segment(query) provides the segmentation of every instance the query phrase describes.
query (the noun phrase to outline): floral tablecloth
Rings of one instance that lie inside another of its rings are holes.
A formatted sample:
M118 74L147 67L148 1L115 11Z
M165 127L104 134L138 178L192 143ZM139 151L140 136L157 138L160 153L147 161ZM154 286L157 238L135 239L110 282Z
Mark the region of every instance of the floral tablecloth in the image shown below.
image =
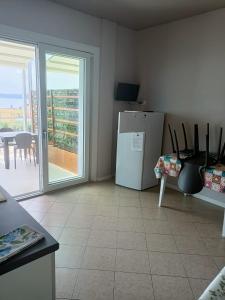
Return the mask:
M206 169L205 173L204 174L204 183L205 187L206 187L217 192L225 193L225 165L223 165L217 164L219 165L212 166ZM181 169L181 164L180 160L178 160L175 154L167 154L160 157L154 170L155 172L156 178L160 179L163 175L167 175L169 176L176 177L178 176Z

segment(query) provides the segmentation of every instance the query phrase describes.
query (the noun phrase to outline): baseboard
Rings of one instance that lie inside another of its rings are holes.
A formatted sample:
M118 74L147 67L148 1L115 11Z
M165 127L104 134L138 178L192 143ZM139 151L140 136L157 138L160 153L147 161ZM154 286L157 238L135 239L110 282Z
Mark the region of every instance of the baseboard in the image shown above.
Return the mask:
M97 181L96 179L97 182L108 180L113 178L113 175L111 174L106 176L101 177L97 177Z
M211 191L207 189L207 192L212 195L211 196L210 198L210 195L207 195L202 194L201 192L193 195L193 197L194 197L201 200L208 202L212 204L220 206L225 208L225 201L224 201L221 199L216 199L218 195L218 194L220 195L221 193L216 193L218 192ZM177 185L169 183L166 184L167 187L177 191L181 192L178 187Z

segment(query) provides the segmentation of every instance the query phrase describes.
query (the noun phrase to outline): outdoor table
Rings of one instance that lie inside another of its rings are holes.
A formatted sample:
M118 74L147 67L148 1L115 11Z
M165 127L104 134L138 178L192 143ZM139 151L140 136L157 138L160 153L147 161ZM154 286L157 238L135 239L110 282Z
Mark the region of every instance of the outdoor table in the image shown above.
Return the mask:
M36 145L36 154L37 164L39 161L38 152L39 154L38 145L38 135L34 133L31 133L27 131L13 131L11 132L0 132L0 138L3 142L4 146L4 157L5 169L9 169L10 167L9 150L9 141L16 138L15 137L16 135L22 133L27 133L31 134L35 141Z
M167 154L160 157L154 169L156 178L161 179L160 187L159 202L159 208L162 204L163 198L164 196L167 178L169 176L178 177L181 169L181 161L177 159L176 154ZM204 173L204 187L216 192L225 194L225 165L217 164L218 165L208 167ZM223 201L217 201L213 202L214 204L224 208L224 214L225 212L225 196ZM223 231L222 235L225 236L225 213L224 218ZM185 157L180 157L183 158Z

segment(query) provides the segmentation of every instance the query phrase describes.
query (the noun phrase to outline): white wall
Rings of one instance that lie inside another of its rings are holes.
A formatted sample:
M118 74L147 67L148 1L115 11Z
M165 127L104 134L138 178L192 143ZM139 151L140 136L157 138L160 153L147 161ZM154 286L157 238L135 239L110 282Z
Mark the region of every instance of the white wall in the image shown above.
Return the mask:
M111 166L112 144L112 137L113 115L113 91L115 75L115 67L116 59L115 55L116 41L116 24L108 21L103 21L104 26L102 28L101 62L100 87L100 96L101 102L99 108L99 138L98 143L99 147L98 154L98 179L100 180L108 178L111 174Z
M199 123L203 132L205 124L209 121L212 126L211 135L213 145L212 150L216 149L218 134L218 127L223 126L225 131L225 36L224 32L225 24L225 9L221 9L216 11L164 25L144 30L138 33L139 57L139 77L142 87L141 96L147 100L150 109L166 112L168 121L178 128L178 125L183 121L188 124L189 133L188 135L190 141L191 139L190 130L193 130L191 125L195 122ZM165 127L164 146L164 152L171 151L170 143L168 137L168 129ZM203 138L200 145L204 145Z
M22 29L44 34L53 36L67 40L84 43L95 46L100 46L101 42L101 20L97 18L87 15L81 13L63 6L50 2L42 0L0 0L0 23L6 25Z
M118 115L119 111L123 111L126 109L137 109L125 102L119 102L114 100L114 91L117 82L121 81L133 83L137 83L137 59L136 36L136 32L132 30L119 26L117 26L113 23L104 21L105 25L102 32L102 49L104 53L101 64L104 64L104 69L101 73L101 97L103 100L100 109L99 128L103 128L104 124L108 124L108 127L100 133L100 140L99 147L104 151L99 151L99 159L98 159L100 166L99 171L104 169L104 173L98 174L98 179L104 179L114 174L116 154L117 130ZM105 82L106 78L111 79ZM113 158L109 160L109 156Z
M206 123L209 122L211 126L211 151L217 151L219 132L219 127L223 125L224 131L224 136L223 140L225 141L225 36L224 32L225 24L225 9L221 9L216 11L190 18L144 30L138 33L138 74L141 85L141 95L148 103L148 108L153 110L166 112L166 122L164 130L164 153L171 152L171 147L167 125L169 121L178 131L179 141L183 143L181 127L181 121L186 123L188 131L189 146L192 144L193 130L193 125L196 121L200 126L201 136L200 146L205 150L205 143L204 132L206 132ZM200 196L212 198L219 200L223 195L216 195L205 189L201 192ZM170 177L169 182L176 185L176 179Z
M115 84L114 89L117 82L139 83L137 71L137 66L138 68L137 61L137 32L120 26L118 26L117 29L116 57L115 78ZM144 107L139 105L134 104L130 104L126 102L120 101L114 101L113 120L113 137L112 160L112 169L113 175L115 171L116 157L117 131L118 119L119 112L126 110L140 110Z
M0 23L6 25L63 39L99 47L100 51L99 113L97 175L98 179L106 178L112 174L112 143L113 121L114 98L113 100L114 85L116 74L120 74L120 78L124 80L132 79L134 71L134 61L132 58L134 53L132 36L135 32L119 27L114 23L87 15L51 2L40 0L2 0L0 3ZM122 42L122 44L118 46L118 42ZM127 58L127 50L129 53ZM122 75L124 71L126 75Z
M136 32L119 26L117 29L116 57L115 79L114 92L117 82L122 82L137 83L137 57L136 36ZM120 111L129 110L133 108L128 103L121 101L114 101L113 114L113 136L112 171L114 172L115 168L116 152L117 137L117 133L118 115Z

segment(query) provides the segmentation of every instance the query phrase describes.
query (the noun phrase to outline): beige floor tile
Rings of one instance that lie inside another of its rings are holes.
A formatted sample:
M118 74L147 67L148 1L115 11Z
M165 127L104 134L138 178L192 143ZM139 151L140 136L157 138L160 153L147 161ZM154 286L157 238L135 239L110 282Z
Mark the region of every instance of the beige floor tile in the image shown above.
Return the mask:
M94 205L82 204L77 204L74 209L71 215L72 216L76 217L77 216L93 216L97 215L97 211L98 207Z
M79 194L82 195L89 195L91 197L97 196L95 197L97 197L101 195L110 195L115 192L115 186L113 187L108 187L98 183L91 183L93 184L89 184L84 188L86 189L80 189Z
M167 220L167 217L164 211L163 212L163 208L158 208L156 209L152 208L142 208L142 215L144 219L158 220L165 221Z
M180 253L191 254L209 255L209 252L204 242L201 238L188 236L174 236L177 248Z
M56 203L60 203L65 204L63 203L71 204L75 205L74 204L78 203L79 195L77 193L76 189L73 190L71 189L67 190L64 190L55 192L51 194L51 196L55 201Z
M186 275L182 262L181 258L179 254L166 253L156 252L149 252L149 256L150 264L151 274L160 275L177 276L186 277Z
M146 243L146 238L145 233L126 232L118 232L117 235L117 248L124 249L144 250L147 250Z
M198 230L197 232L196 224L192 223L188 223L180 221L170 220L169 223L170 229L172 234L177 235L189 236L194 237L192 236L198 237L199 235Z
M56 298L66 298L70 299L72 296L75 285L77 278L78 270L76 269L60 268L56 268Z
M99 205L100 201L99 202L99 197L97 195L87 194L81 194L78 198L78 204L88 205L93 206L95 206Z
M63 229L63 227L49 226L44 226L44 227L50 234L51 235L58 241Z
M100 216L96 216L94 219L93 225L92 226L92 230L104 230L115 231L117 228L117 219L116 217Z
M114 188L103 187L105 188L99 188L98 195L99 196L109 196L109 197L113 195L117 196L116 194L116 190L115 186Z
M195 278L206 279L210 279L214 277L218 272L218 269L215 263L212 258L213 257L208 256L196 255L189 255L181 254L182 261L188 277Z
M70 204L66 203L56 203L58 202L54 203L48 211L48 213L52 213L68 215L72 212L75 206L75 205L68 203Z
M18 201L18 202L24 209L28 210L29 206L30 207L34 200L32 198L31 200L27 199L29 200Z
M145 232L144 227L144 223L142 219L140 218L118 218L117 221L117 231L122 231L139 232Z
M94 216L77 216L71 215L68 219L65 225L67 227L84 228L91 228L93 224L94 220Z
M119 199L117 195L114 195L113 193L109 195L99 195L98 197L100 207L101 206L119 206Z
M177 253L178 251L175 242L174 237L171 235L152 234L146 234L147 244L147 246L150 251L165 252Z
M60 214L50 213L52 214L46 214L42 220L41 223L43 225L51 226L62 227L66 224L68 217L69 216L65 216Z
M116 262L116 271L126 272L143 273L150 273L148 254L146 251L126 250L121 249L117 249Z
M149 220L145 219L144 222L144 226L146 234L147 233L165 234L171 234L171 230L169 224L170 226L169 222L165 221L153 220Z
M174 277L164 276L157 276L153 275L152 277L155 300L193 300L193 295L187 278Z
M116 249L102 248L91 247L87 247L84 254L83 260L81 266L82 268L87 269L107 270L112 270L112 272L115 268Z
M139 194L140 201L141 200L145 200L150 201L148 200L154 201L158 203L159 195L159 189L151 188L152 189L141 191Z
M210 283L210 280L200 279L195 279L189 278L189 282L195 298L195 300L198 300L201 295Z
M224 213L222 209L220 210L222 211L215 211L212 209L209 211L198 211L193 213L193 222L200 223L204 223L206 224L211 223L215 223L222 224L223 220Z
M205 243L210 255L219 256L225 256L225 239L204 239L204 243Z
M121 218L141 218L142 214L141 216L141 208L135 207L119 207L119 215L117 215Z
M65 228L63 229L60 237L59 242L63 244L81 246L86 246L90 234L90 230L88 229L82 229L76 228L70 227L72 228Z
M225 257L213 257L213 259L219 270L220 270L225 267Z
M195 225L199 234L199 236L207 238L221 238L221 233L222 227L218 225L214 224L204 224L196 223Z
M140 196L140 200L141 206L142 208L146 208L157 209L158 207L158 199L156 200L149 198L141 198Z
M141 192L114 185L113 181L88 184L66 190L56 192L21 203L56 239L60 239L60 250L56 252L56 265L60 267L58 273L58 291L57 298L71 299L72 290L76 280L76 270L70 268L82 268L79 274L79 281L74 291L73 298L97 300L113 300L113 271L120 271L128 273L116 273L116 280L114 298L118 299L140 300L154 299L151 284L149 258L153 276L155 300L183 300L196 299L210 279L225 265L224 242L221 238L223 211L207 203L191 197L186 198L180 193L167 189L163 208L158 208L158 187ZM146 232L149 252L134 249L144 249L144 238ZM101 248L104 247L116 247L116 240L118 247L130 249ZM95 247L86 246L87 242ZM104 272L95 270L109 270ZM185 274L191 278L184 278ZM192 296L191 287L195 296ZM174 254L178 252L186 254Z
M38 211L32 209L28 209L30 210L27 210L30 215L38 222L41 223L39 222L43 222L42 221L47 214L46 212Z
M119 206L126 207L126 206L130 207L134 206L135 207L140 207L140 200L137 198L123 197L119 199Z
M114 299L117 300L154 300L154 296L153 292L152 283L150 275L146 274L125 273L117 272L115 274L115 284Z
M193 222L193 215L191 211L185 211L177 209L167 209L166 212L167 218L168 216L168 221L174 222L174 221L178 222L182 222L191 223Z
M27 207L27 211L33 210L36 211L44 213L48 212L54 204L53 202L45 201L47 202L41 201L37 201L37 198L35 202L33 199L31 203L30 201L30 205Z
M127 197L139 199L139 195L140 193L139 191L135 191L135 190L122 187L120 187L120 188L116 190L116 192L120 198L125 197Z
M115 248L116 248L116 235L117 237L116 231L112 231L98 230L92 230L89 237L88 242L88 246L96 247Z
M74 246L60 244L60 248L56 253L56 267L69 268L79 268L81 264L81 261L83 257L84 253L84 247L78 246Z
M72 299L87 300L113 300L114 275L114 272L109 271L89 270L79 270L77 282L74 291Z
M97 211L97 215L111 217L117 217L118 215L118 207L116 206L99 206Z
M42 203L40 202L44 202L47 203L45 202L54 203L56 201L56 197L54 196L58 195L59 191L54 192L56 193L51 193L37 197L35 197L30 201L34 200L35 203L39 202ZM66 191L63 191L64 195Z

